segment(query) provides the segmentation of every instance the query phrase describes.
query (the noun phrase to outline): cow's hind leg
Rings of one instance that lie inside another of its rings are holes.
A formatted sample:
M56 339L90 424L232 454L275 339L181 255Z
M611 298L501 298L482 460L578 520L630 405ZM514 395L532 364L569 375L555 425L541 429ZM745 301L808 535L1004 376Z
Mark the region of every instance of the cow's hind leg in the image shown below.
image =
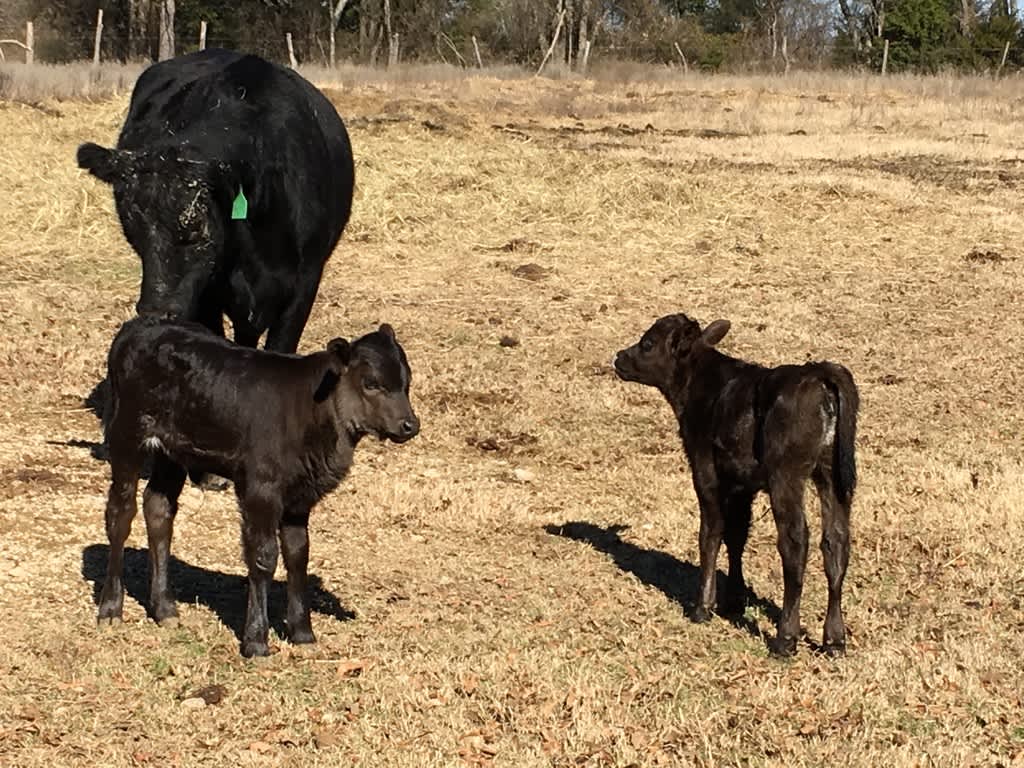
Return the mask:
M828 604L823 633L822 651L830 655L840 655L845 652L846 640L846 631L842 610L842 588L849 560L850 544L849 524L850 520L850 506L840 501L835 492L831 467L818 467L812 476L821 500L822 518L822 531L821 548L828 585Z
M800 628L800 606L808 548L808 528L803 506L804 477L773 478L769 485L769 493L778 536L777 545L782 561L784 581L784 596L781 616L779 620L777 637L768 643L772 653L779 656L790 656L795 654Z
M752 513L751 504L753 498L752 494L742 492L732 494L723 499L722 505L725 518L724 523L724 538L729 560L729 567L726 596L721 608L722 614L730 616L742 615L745 608L746 586L742 566L742 557L749 534Z
M284 516L279 534L282 553L287 572L287 605L286 622L289 638L292 643L299 644L316 642L311 626L310 610L307 591L309 547L308 528L308 511L304 513L289 513Z
M178 499L184 483L186 474L185 469L162 454L157 454L154 458L150 479L144 493L143 510L146 524L149 547L150 587L150 609L152 617L162 625L173 624L178 615L173 595L168 585L168 561L174 521L178 506Z
M138 455L130 451L120 450L112 446L111 455L111 481L105 515L105 521L109 544L109 555L106 576L99 600L97 619L100 625L118 623L122 619L124 594L123 577L123 566L124 545L131 529L132 521L137 513L137 502L136 498L141 460Z
M320 278L308 285L300 285L297 289L292 301L285 307L278 318L269 328L265 346L266 350L289 353L294 353L297 347L314 302Z

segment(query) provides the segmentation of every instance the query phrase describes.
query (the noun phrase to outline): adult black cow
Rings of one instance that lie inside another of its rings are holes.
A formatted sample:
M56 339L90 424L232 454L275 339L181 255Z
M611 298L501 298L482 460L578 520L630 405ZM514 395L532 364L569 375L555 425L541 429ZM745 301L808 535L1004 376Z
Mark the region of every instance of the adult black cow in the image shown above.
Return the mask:
M138 78L116 149L108 149L89 142L78 147L78 165L112 186L124 234L142 259L142 282L137 311L197 321L223 335L223 314L231 318L236 342L254 348L265 331L267 349L294 353L312 307L325 264L349 219L354 183L353 153L343 121L322 93L295 72L254 56L223 50L205 50L152 65Z

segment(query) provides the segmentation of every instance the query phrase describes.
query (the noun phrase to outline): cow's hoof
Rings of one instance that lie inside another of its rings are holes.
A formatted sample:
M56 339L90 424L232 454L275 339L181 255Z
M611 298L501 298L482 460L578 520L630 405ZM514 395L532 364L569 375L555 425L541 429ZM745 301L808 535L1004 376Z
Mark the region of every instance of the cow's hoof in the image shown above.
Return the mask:
M241 646L241 652L242 656L247 658L262 657L266 657L270 655L270 651L267 643L260 641L244 641Z
M158 625L163 628L174 628L179 626L180 622L179 618L177 614L173 614L164 617L157 620Z
M825 643L820 647L819 652L823 655L833 658L845 656L846 652L846 645L845 641L840 641L838 642L829 642Z
M112 616L99 616L97 619L97 623L98 627L113 627L122 624L122 616Z
M312 644L316 642L316 640L311 628L305 627L307 628L298 628L294 630L290 630L288 634L288 639L291 644L295 645L308 644Z
M699 624L709 622L713 616L711 612L706 606L697 606L694 610L692 616L692 621Z
M797 641L795 637L784 637L778 636L768 640L767 644L770 655L776 658L790 658L796 655L797 647Z

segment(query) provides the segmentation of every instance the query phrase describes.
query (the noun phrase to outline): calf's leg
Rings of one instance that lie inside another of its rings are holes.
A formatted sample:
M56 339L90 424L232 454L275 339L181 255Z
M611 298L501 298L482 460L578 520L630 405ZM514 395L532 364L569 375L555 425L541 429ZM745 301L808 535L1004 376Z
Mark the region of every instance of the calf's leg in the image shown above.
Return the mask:
M279 551L276 534L281 518L281 503L278 497L249 493L242 500L242 539L244 555L248 568L248 603L241 647L241 654L246 657L269 655L268 589L276 569Z
M178 500L186 475L185 469L162 454L157 454L154 458L150 479L144 493L143 508L149 546L150 586L150 610L154 619L161 625L172 625L178 616L173 594L168 585L168 560L174 520L178 506Z
M699 478L695 472L694 481L699 503L701 516L699 534L700 566L700 591L693 617L694 622L701 623L709 621L716 602L716 566L724 529L724 519L716 490L707 478Z
M724 514L724 537L729 560L729 567L726 597L721 609L724 615L738 615L743 613L745 607L746 585L742 568L742 558L749 533L752 513L751 506L753 497L750 493L741 492L731 494L723 499L722 503Z
M105 515L105 521L109 544L109 556L105 581L100 595L97 618L100 625L120 622L123 612L124 589L123 584L123 562L124 544L130 532L132 521L137 513L137 502L136 498L140 463L136 456L111 449L111 481Z
M822 651L830 655L840 655L845 652L846 630L842 612L842 588L848 564L850 547L849 535L850 506L840 501L836 495L832 478L831 467L819 467L812 476L821 500L822 516L822 531L821 548L828 585L828 604L823 634Z
M800 627L800 605L808 548L808 529L803 506L804 478L779 477L773 478L769 484L769 494L778 534L777 545L783 563L784 591L783 605L776 638L768 643L771 651L776 656L791 656L795 654Z
M311 626L310 609L307 591L309 546L308 531L308 511L301 513L289 513L284 516L279 534L282 554L287 571L287 603L286 624L290 641L295 644L314 643L315 639Z

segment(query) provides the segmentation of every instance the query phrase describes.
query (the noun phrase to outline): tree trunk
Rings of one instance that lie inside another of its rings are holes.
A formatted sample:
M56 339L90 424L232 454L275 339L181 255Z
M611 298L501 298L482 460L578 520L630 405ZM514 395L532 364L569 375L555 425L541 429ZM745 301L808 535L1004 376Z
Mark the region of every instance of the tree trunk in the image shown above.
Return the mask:
M977 13L974 0L961 0L961 12L959 20L958 18L961 33L965 38L969 39L973 38L976 24L976 19Z
M860 52L862 49L862 44L860 32L860 24L857 16L850 7L848 0L839 0L839 5L850 39L855 51Z
M588 9L589 0L580 0L579 17L579 26L577 46L577 50L580 54L586 49L589 41L588 34L588 19L589 7ZM581 64L585 69L585 61Z
M159 34L159 60L163 60L173 58L175 54L174 21L175 9L175 0L161 0Z
M128 56L130 60L152 60L152 47L150 43L150 23L152 8L152 0L129 0L128 7Z

